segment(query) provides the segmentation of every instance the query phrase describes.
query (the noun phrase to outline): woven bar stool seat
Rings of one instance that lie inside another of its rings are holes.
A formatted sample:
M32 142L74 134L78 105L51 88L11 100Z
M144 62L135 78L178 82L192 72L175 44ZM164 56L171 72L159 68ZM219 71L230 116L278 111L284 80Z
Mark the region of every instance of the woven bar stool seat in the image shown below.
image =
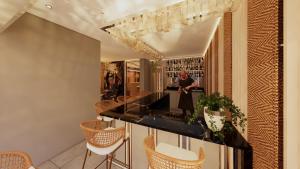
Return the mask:
M199 154L198 156L193 152L176 147L168 144L162 143L160 143L156 148L154 142L154 136L150 136L144 139L144 147L146 151L147 159L148 157L149 167L152 169L201 169L205 159L205 156L203 148L200 148Z
M33 165L32 167L32 162L30 156L27 154L23 152L0 152L0 169L34 169Z
M87 143L87 148L94 153L100 155L105 155L109 154L119 147L124 141L124 139L123 138L113 143L113 141L110 143L108 143L109 141L110 140L102 141L104 140L99 141L101 140L96 141L99 143L98 141L103 142L101 143L105 143L101 145L109 144L108 145L110 146L96 146L88 142ZM97 133L92 140L97 139L99 139L103 138L103 133ZM117 129L110 127L103 129L106 130L111 130L112 132L123 132L121 131L116 131ZM119 137L117 136L104 136L107 137ZM109 139L116 139L114 138L106 138ZM109 133L107 132L108 135L113 133ZM120 134L122 133L118 133Z
M107 168L112 168L111 167L114 152L122 146L129 138L128 138L126 133L125 132L125 127L117 128L110 127L106 128L105 127L105 122L97 120L91 120L93 121L89 121L83 122L80 125L80 126L84 134L85 138L87 142L87 149L82 169L84 167L88 152L90 151L98 155L106 155L106 159L99 164L98 166L99 166L105 161L109 162L109 167L107 162Z

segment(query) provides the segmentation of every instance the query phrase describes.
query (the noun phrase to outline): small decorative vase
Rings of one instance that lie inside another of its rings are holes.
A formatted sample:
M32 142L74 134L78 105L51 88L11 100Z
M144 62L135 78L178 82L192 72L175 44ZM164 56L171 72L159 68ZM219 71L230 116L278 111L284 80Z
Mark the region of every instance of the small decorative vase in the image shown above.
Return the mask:
M224 126L225 120L226 120L226 116L224 114L224 110L220 109L220 111L212 111L207 109L209 108L205 107L204 108L204 118L206 123L208 127L208 128L214 132L221 131Z

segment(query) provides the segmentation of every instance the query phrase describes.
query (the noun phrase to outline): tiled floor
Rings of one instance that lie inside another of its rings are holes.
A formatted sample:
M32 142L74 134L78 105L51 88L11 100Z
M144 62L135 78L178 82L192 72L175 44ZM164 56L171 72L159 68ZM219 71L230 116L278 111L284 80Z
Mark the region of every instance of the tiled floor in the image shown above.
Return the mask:
M40 169L81 169L82 167L84 157L86 149L86 144L85 142L81 142L73 147L58 155L50 160L45 162L39 166L37 167ZM86 161L85 169L93 169L106 157L97 155L93 154L91 156L87 158L87 163ZM96 169L105 169L106 167L105 163L104 163L99 167ZM119 168L113 165L111 169L117 169Z

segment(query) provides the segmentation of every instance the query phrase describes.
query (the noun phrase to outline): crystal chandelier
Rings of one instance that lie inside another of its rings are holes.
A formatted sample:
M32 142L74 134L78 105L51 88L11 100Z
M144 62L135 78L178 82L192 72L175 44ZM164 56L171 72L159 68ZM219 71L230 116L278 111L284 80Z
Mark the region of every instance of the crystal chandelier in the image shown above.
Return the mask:
M148 55L152 56L154 59L158 59L162 58L162 54L145 43L140 39L140 37L150 33L161 32L168 32L173 29L182 28L203 21L213 15L217 15L222 16L226 12L231 12L238 8L241 0L185 0L176 4L159 9L155 11L148 11L143 13L125 17L114 21L110 26L103 29L116 39L126 44L133 49L138 52Z

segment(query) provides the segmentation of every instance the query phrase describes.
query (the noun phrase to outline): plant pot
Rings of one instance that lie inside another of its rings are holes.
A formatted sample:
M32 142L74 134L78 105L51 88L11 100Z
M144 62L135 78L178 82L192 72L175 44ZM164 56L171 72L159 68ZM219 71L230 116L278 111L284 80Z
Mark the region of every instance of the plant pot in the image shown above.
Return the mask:
M209 108L205 107L204 108L204 118L207 125L209 129L213 131L214 132L221 131L223 129L226 118L225 114L224 116L224 111L220 109L220 111L212 111L207 109Z

